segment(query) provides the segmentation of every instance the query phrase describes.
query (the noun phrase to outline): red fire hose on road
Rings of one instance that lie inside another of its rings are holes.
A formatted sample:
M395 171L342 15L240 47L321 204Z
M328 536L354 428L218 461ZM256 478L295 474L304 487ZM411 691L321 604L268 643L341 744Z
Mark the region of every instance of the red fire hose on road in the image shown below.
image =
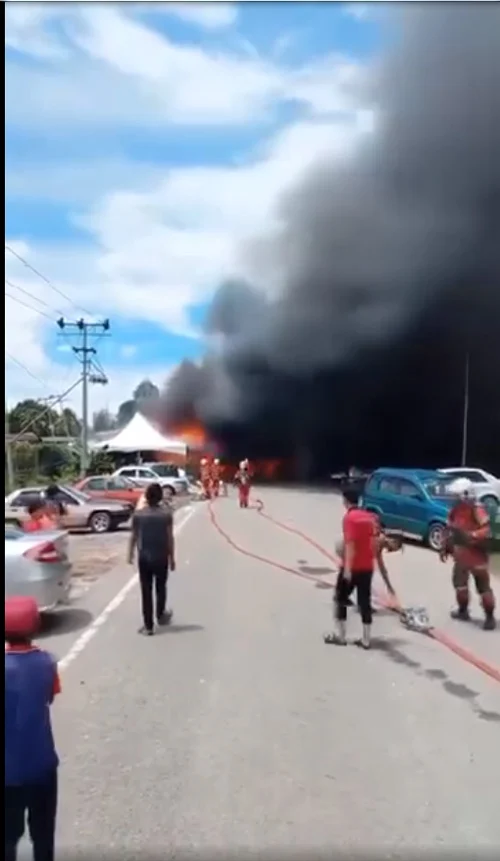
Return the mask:
M323 587L334 588L334 583L283 564L278 561L260 555L239 546L222 527L216 515L214 503L209 501L209 517L214 527L224 540L236 551L247 557L284 572L318 584ZM500 684L500 669L477 656L467 648L463 647L444 632L430 626L425 632L429 637L438 642L462 660L480 671ZM256 500L254 504L250 506L260 516L278 528L297 536L313 547L327 559L338 567L339 560L308 535L297 528L281 522L264 511L264 503L260 500ZM377 591L374 596L376 601L382 608L392 611L401 618L403 610L399 602L391 602L388 598Z

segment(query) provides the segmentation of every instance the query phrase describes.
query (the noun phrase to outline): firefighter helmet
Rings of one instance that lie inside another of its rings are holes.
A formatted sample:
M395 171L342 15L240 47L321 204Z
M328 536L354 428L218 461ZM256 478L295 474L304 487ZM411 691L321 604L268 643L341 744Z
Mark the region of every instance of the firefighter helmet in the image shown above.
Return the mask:
M220 464L220 462L219 458L215 458L213 462L215 466Z
M207 460L206 458L202 458L200 461L200 465L203 466L207 465Z
M452 494L457 496L462 499L474 499L474 488L472 482L466 478L457 478L456 480L451 482L448 489Z

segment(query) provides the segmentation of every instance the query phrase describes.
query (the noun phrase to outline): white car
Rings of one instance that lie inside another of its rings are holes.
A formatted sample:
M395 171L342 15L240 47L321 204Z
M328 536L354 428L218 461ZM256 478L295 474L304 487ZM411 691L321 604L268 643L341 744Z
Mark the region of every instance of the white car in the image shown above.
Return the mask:
M438 471L454 478L464 478L469 480L473 485L476 498L481 502L485 504L497 505L500 504L500 480L484 470L479 468L458 467L442 468Z
M187 493L188 487L188 479L169 476L163 476L150 467L143 465L131 465L122 467L113 473L113 477L124 477L130 479L137 485L142 487L146 487L153 482L158 483L163 487L169 487L174 495Z

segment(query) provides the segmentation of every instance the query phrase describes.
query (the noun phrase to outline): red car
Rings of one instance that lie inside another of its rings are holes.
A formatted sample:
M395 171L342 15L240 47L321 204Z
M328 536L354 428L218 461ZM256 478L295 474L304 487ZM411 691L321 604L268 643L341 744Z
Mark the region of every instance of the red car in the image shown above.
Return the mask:
M143 493L143 488L139 487L131 480L124 477L102 476L90 476L81 480L74 485L75 488L93 498L107 499L130 503L135 507Z

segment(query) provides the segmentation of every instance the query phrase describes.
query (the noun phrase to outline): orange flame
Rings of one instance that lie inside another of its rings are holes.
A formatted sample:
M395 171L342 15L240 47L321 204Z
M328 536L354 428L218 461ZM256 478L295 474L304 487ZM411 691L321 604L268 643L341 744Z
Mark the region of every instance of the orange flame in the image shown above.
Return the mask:
M180 425L176 425L170 429L173 434L184 442L189 446L203 447L207 442L207 436L201 424L193 421Z

